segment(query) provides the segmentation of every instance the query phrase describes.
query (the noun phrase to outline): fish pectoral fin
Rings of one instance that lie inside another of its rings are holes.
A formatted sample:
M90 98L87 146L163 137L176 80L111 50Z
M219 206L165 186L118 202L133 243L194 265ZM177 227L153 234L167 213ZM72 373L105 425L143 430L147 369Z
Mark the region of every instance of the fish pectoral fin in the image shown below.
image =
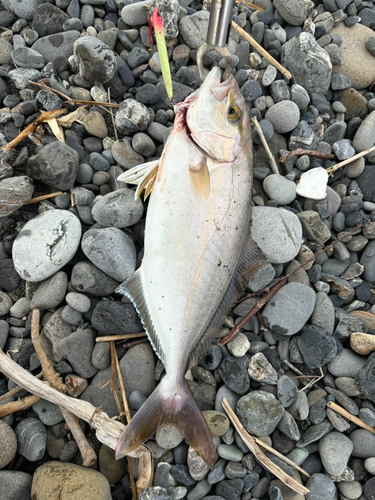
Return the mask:
M138 185L138 187L135 193L135 198L138 198L143 189L149 185L151 180L153 181L150 186L146 197L150 194L160 165L160 159L156 160L139 165L128 170L119 175L117 179L126 183Z
M189 167L189 176L192 182L194 189L202 196L206 199L208 198L210 191L210 179L209 172L206 161L204 158L195 166Z
M157 429L160 423L171 423L180 429L187 441L196 452L207 464L212 469L215 463L215 450L209 430L200 410L185 379L179 383L173 384L165 377L131 420L117 442L114 455L118 459L128 454L149 439Z
M196 346L190 355L189 366L195 365L204 355L211 344L217 332L222 325L228 311L235 303L239 295L244 289L248 282L263 265L267 260L263 253L252 238L248 237L237 265L227 290L217 310L207 328L201 340Z

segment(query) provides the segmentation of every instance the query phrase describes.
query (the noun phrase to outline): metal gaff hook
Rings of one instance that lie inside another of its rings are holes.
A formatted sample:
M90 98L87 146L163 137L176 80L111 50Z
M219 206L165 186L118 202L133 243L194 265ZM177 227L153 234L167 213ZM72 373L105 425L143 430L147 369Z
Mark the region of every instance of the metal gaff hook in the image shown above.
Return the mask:
M235 0L212 0L210 14L209 23L206 42L199 49L197 53L197 63L199 75L202 81L204 80L203 67L203 56L207 51L216 50L225 60L227 64L222 79L224 82L230 74L233 67L233 59L226 45L230 25L233 15Z

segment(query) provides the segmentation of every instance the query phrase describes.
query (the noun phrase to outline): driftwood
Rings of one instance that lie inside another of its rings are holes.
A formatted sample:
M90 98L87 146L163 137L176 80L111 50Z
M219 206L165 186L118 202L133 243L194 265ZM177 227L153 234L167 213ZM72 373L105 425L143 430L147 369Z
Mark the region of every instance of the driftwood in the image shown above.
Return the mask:
M0 349L0 369L6 376L31 393L58 405L79 418L87 422L96 432L96 436L99 441L112 449L115 449L116 444L125 428L123 424L111 418L104 412L100 408L96 408L88 402L70 397L55 390L46 383L39 380L20 366L9 357ZM137 482L137 490L141 491L152 484L152 477L153 471L151 454L147 447L143 445L129 454L130 457L139 459L139 469L142 473Z
M330 401L327 403L327 407L356 424L357 425L368 431L374 435L375 435L375 428L372 427L364 423L362 420L355 416L350 413L346 410L335 403L334 403Z

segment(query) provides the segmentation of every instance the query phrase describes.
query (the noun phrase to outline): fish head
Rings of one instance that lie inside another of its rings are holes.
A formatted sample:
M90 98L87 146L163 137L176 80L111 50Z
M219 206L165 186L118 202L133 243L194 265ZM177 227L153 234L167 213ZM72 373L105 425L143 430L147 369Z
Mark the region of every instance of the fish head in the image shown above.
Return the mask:
M251 150L251 129L246 104L237 83L232 74L222 83L221 78L221 67L215 66L208 74L199 90L190 104L186 116L186 124L192 139L209 157L220 162L236 162L242 160L246 150Z

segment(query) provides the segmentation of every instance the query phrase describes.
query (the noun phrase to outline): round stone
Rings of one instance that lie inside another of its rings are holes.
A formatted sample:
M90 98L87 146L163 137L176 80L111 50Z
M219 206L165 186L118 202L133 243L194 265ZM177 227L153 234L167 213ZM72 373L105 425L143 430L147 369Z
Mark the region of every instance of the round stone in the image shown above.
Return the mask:
M90 36L86 36L84 37L80 37L74 44L74 54L78 60L80 76L86 81L92 84L105 83L109 81L113 76L117 66L115 56L112 50L103 42L97 38Z
M293 282L285 285L277 292L267 304L262 314L262 320L267 327L276 332L282 335L292 335L298 332L305 324L311 315L314 309L316 297L315 292L310 288L300 283Z
M13 258L15 269L22 278L28 281L38 282L50 277L62 268L74 255L80 243L81 231L81 225L78 218L69 211L61 210L53 210L42 213L26 223L18 235L13 245Z
M223 412L212 410L204 410L202 414L206 422L210 432L211 436L222 436L228 431L229 427L229 420L227 416Z
M16 436L11 427L6 423L0 419L0 441L2 445L0 449L0 469L2 469L12 461L16 453L17 449L17 441Z
M268 436L273 432L283 416L284 412L284 408L271 393L263 391L253 391L248 394L240 398L237 404L237 413L241 422L249 433L258 436Z
M300 111L297 105L293 101L285 100L279 102L275 104L267 111L265 115L265 119L269 120L272 124L276 132L281 133L286 133L292 131L297 125L299 121L300 117Z
M140 198L134 199L134 191L126 188L122 188L114 192L109 193L98 200L92 208L92 217L100 224L104 227L113 227L122 228L131 226L141 219L143 212L143 204Z
M295 183L278 174L270 174L263 182L263 186L264 190L271 200L275 200L279 205L288 205L295 199L296 195L296 187Z
M339 432L334 431L322 437L319 443L319 452L322 463L326 471L333 476L337 476L343 473L347 465L348 461L353 449L353 443L348 437Z
M289 262L298 254L302 243L302 228L297 216L291 212L286 210L281 210L271 207L253 207L252 212L251 237L257 244L265 255L268 261L274 264Z
M108 130L103 116L99 112L93 111L93 112L86 114L83 119L83 124L87 132L92 135L104 139L108 134Z

